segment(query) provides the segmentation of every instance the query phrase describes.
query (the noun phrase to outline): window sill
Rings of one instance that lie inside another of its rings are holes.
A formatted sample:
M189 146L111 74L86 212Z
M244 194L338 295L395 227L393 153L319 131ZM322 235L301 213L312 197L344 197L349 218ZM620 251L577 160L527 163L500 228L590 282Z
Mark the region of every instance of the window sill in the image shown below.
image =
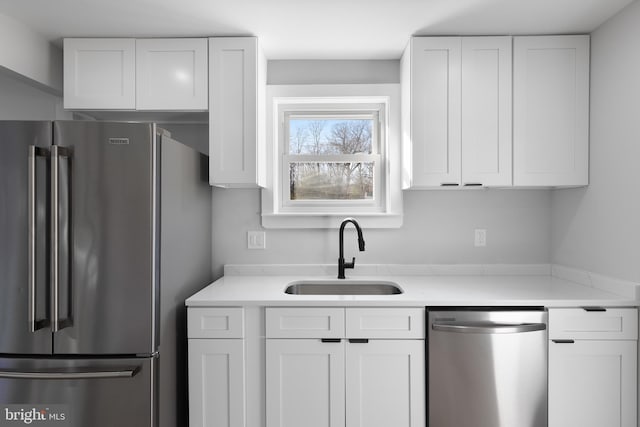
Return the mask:
M349 217L356 218L361 227L369 229L374 228L401 228L403 219L403 214L390 214L382 213L364 214L360 213L355 215L346 213L345 214L335 213L319 214L315 213L311 214L290 213L266 214L262 213L262 227L267 228L298 229L305 228L311 229L314 228L330 229L339 227L344 218Z

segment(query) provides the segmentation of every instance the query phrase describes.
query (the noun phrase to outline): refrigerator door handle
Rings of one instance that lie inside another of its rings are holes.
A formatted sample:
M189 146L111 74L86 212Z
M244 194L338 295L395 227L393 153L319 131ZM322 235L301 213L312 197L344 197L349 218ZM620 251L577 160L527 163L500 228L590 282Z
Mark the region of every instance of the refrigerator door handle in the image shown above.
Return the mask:
M137 368L130 369L125 369L116 371L102 370L79 372L29 372L7 371L0 371L0 378L11 379L49 380L68 380L91 379L122 378L132 378L138 373L139 369Z
M60 267L59 263L60 259L59 252L60 233L59 214L59 157L70 157L70 149L52 144L51 151L51 315L52 319L51 324L51 328L52 332L58 332L63 326L60 318L59 307L59 285Z
M37 320L36 307L37 294L36 291L36 277L37 253L36 248L37 244L36 239L37 234L36 225L36 163L36 157L40 156L45 157L49 157L49 150L33 145L29 146L28 163L28 320L30 331L33 333L49 325L48 318Z

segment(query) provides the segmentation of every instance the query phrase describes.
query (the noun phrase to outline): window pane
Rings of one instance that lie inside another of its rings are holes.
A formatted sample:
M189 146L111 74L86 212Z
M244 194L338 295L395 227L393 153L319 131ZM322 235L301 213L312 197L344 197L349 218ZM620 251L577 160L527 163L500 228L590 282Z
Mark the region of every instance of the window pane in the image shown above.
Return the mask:
M290 117L289 122L289 154L319 155L372 153L372 141L373 119L369 118L348 119L302 118Z
M373 200L374 162L342 163L300 162L289 162L290 186L290 200Z

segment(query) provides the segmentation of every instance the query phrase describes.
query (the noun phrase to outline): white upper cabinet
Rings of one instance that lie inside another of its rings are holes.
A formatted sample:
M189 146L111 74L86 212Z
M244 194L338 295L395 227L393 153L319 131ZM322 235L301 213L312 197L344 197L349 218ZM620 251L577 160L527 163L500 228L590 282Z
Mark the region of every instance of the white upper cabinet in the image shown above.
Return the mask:
M117 110L205 111L208 107L208 61L207 39L104 39L100 38L84 39L64 39L64 107L68 109Z
M511 37L414 37L411 41L402 58L404 178L404 188L424 188L446 186L511 186L511 82Z
M546 36L514 37L514 186L579 186L588 184L589 80L589 36Z
M135 39L123 38L116 39L64 39L64 109L111 109L132 110L136 109L135 78Z
M532 36L523 37L414 37L405 51L401 63L403 147L403 188L430 188L442 186L544 187L588 185L589 71L589 36Z
M462 185L503 186L510 186L512 181L512 37L470 37L462 39L462 157Z
M209 39L210 77L210 102L209 117L210 147L210 183L217 186L240 187L251 187L264 186L266 178L262 166L264 153L265 125L266 61L259 47L257 37L217 37Z
M201 38L197 39L136 39L136 106L138 110L208 110L208 80L207 39Z
M460 183L461 112L460 108L461 82L460 76L461 42L460 38L438 37L416 37L411 39L402 59L402 105L404 164L404 187L429 187Z

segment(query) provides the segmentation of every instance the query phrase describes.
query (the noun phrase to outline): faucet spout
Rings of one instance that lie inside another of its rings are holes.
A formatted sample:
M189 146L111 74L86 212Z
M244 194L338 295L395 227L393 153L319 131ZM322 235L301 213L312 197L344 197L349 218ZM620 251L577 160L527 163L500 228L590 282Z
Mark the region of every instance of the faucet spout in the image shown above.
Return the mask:
M338 279L345 279L345 269L350 268L354 268L355 264L355 257L353 257L351 262L346 262L344 258L344 230L347 224L351 223L355 226L357 233L358 239L358 243L359 251L365 251L365 242L363 238L363 234L361 228L355 219L351 218L347 218L342 221L340 226L339 233L339 248L338 271Z

